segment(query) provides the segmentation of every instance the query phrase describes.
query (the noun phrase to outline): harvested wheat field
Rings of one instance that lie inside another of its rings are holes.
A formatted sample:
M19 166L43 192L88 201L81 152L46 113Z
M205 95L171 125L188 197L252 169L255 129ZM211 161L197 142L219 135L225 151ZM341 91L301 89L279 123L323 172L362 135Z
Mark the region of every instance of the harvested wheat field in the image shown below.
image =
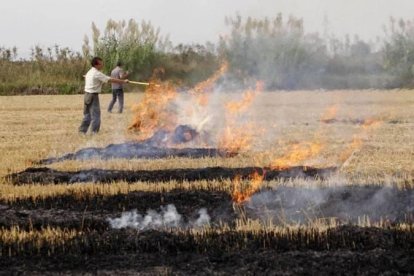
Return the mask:
M80 135L78 129L82 116L82 95L60 96L6 96L0 98L0 177L0 274L27 272L40 275L62 273L141 274L317 274L321 271L327 274L401 274L414 272L414 93L408 90L379 91L375 90L330 91L263 91L259 82L255 88L240 93L224 91L206 92L205 83L186 93L178 92L167 85L151 87L144 93L127 93L125 100L128 107L123 114L105 112L111 95L100 95L102 114L101 131L95 135Z

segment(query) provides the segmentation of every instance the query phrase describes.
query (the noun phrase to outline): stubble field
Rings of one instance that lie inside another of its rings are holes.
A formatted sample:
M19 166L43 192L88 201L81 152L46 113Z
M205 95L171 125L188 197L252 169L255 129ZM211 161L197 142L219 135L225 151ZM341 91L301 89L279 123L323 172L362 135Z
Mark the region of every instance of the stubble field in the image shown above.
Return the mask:
M327 91L263 92L255 97L249 109L248 127L244 129L231 129L234 139L249 135L248 144L237 148L237 154L217 157L187 158L172 157L151 159L123 158L72 160L43 164L37 161L93 147L104 148L109 145L137 141L139 135L127 129L135 117L130 105L142 101L143 93L126 93L124 114L105 112L111 95L101 95L102 122L100 134L81 136L77 130L82 118L82 96L17 96L0 98L0 145L2 154L0 160L0 272L65 273L114 273L183 274L326 273L413 273L414 217L414 94L407 90L389 91ZM216 99L217 105L237 96L233 93L225 93Z

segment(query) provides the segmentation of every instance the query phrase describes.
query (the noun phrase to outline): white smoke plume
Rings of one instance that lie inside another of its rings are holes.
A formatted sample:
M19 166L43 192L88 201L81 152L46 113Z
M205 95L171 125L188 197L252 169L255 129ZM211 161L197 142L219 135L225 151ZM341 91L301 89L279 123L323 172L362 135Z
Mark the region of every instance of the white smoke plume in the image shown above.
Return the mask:
M196 220L185 223L182 218L182 215L178 213L176 207L171 204L166 206L161 207L161 211L159 213L153 210L148 210L146 215L144 216L138 213L134 210L127 212L123 212L121 217L112 219L110 218L107 219L113 229L119 229L128 227L140 230L145 230L167 228L178 228L180 227L185 228L190 226L195 227L199 227L208 226L210 223L210 217L204 207L198 211L199 216Z
M202 227L210 224L210 217L207 212L207 209L205 208L203 208L198 211L199 216L197 220L195 221L194 226L197 227Z
M270 222L278 224L309 224L319 219L334 218L338 222L346 224L350 223L353 224L358 223L360 218L368 217L371 222L403 222L412 221L413 215L413 209L412 205L414 194L410 191L404 191L392 186L373 186L333 185L329 187L297 187L279 186L275 189L269 190L265 190L252 196L250 200L245 204L245 209L248 216L259 219L264 222Z

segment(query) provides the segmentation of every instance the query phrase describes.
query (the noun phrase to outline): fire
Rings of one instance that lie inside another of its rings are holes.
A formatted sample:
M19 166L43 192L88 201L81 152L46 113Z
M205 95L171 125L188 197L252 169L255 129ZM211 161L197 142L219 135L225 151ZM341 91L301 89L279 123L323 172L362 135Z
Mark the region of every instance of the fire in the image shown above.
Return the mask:
M230 101L225 104L225 107L227 111L231 114L236 114L241 113L246 111L246 110L251 104L255 98L259 93L263 91L264 84L263 81L257 81L256 84L255 90L247 90L247 91L243 93L242 99L239 101Z
M232 197L233 201L237 203L241 203L247 200L249 200L252 195L258 190L259 190L263 182L263 180L265 176L265 171L262 176L256 171L250 175L249 178L249 184L247 187L243 187L243 183L241 177L238 175L234 178L232 182L234 186L234 191L233 189Z
M154 85L156 82L156 76L163 73L162 68L154 71L151 84L145 92L144 98L140 103L133 106L132 109L135 114L133 121L128 129L139 131L139 139L145 139L151 137L158 129L173 130L177 123L177 111L174 107L173 104L178 95L177 88L170 83L165 83ZM208 102L208 94L204 93L212 90L215 83L227 70L228 66L227 62L224 62L218 71L214 73L212 77L196 85L189 93L193 102L200 106L205 106ZM193 114L193 110L186 110L187 114L189 115Z
M177 96L176 90L174 86L168 83L164 83L160 85L150 85L146 91L143 99L140 103L133 106L132 110L136 113L133 122L128 128L139 131L141 140L147 138L154 134L158 129L172 129L176 124L174 113L170 105Z
M250 149L253 139L253 135L252 128L247 125L245 125L238 127L229 125L231 126L227 126L221 134L218 141L218 148L223 149L230 153L236 153L242 150L246 150Z
M257 92L253 91L247 91L247 92L243 94L243 97L241 101L231 101L225 104L225 107L227 111L233 114L234 114L245 111L247 108L251 103L257 94Z
M198 105L198 106L205 107L208 105L209 99L209 94L206 92L210 92L213 90L214 86L218 79L224 75L227 72L228 68L228 64L226 61L222 63L220 67L211 77L206 80L199 83L191 90L189 92L194 98L194 103Z
M221 65L219 69L212 76L206 80L197 84L190 92L190 93L195 94L199 94L203 92L210 91L213 89L214 85L220 77L224 75L227 71L228 69L228 65L227 61L226 61L221 64Z
M313 158L318 154L319 154L322 148L322 144L318 142L304 142L300 143L291 145L287 153L283 156L273 161L270 167L273 169L278 170L286 169L296 165L306 160Z
M255 90L249 90L244 93L240 101L230 101L224 104L225 109L226 113L225 116L226 122L226 126L220 135L218 141L218 147L227 151L232 152L238 152L242 150L250 149L254 134L257 130L253 124L245 123L239 123L240 115L244 114L248 109L256 96L263 90L263 82L257 81Z

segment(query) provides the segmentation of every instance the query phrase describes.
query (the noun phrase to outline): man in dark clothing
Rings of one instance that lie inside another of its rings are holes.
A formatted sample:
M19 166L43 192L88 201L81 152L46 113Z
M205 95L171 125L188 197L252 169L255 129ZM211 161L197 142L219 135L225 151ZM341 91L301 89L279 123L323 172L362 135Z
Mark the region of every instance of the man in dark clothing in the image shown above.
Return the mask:
M119 104L118 112L122 114L124 103L124 97L123 84L121 83L112 83L112 99L108 107L108 112L112 112L112 109L117 99L118 99L118 106ZM116 67L112 70L111 75L112 78L121 79L126 79L128 76L128 72L125 72L122 68L122 62L118 61Z
M91 133L97 133L100 128L100 112L99 93L101 93L102 87L103 84L108 82L121 84L130 82L126 79L124 80L122 79L114 78L107 76L101 72L103 67L103 63L102 59L98 57L94 57L91 62L92 67L85 76L85 87L84 104L84 108L83 112L84 116L79 128L79 132L86 133L91 124Z

